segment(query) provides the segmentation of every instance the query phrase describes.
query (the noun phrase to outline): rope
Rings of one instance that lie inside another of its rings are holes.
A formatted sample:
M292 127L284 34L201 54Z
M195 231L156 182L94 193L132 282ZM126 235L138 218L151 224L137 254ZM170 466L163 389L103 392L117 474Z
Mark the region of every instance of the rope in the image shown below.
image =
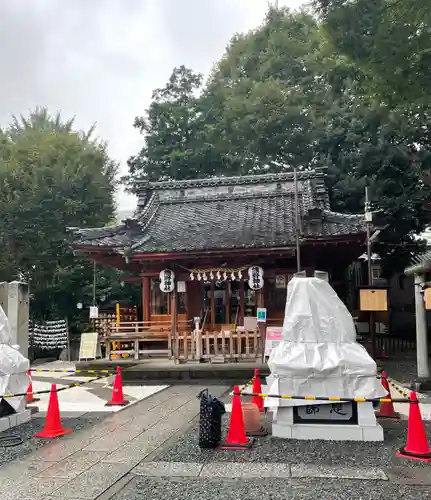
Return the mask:
M307 396L285 395L270 394L258 393L246 393L242 391L232 393L235 395L254 397L270 398L285 399L296 399L300 400L321 401L346 402L365 403L363 402L384 403L394 402L399 403L409 403L411 399L401 399L379 398L349 398L329 397Z
M400 387L396 384L387 376L386 379L387 381L395 390L406 398L410 399L410 395Z
M73 383L53 391L51 389L39 391L32 391L32 395L49 394L52 392L61 392L70 388L77 387L105 378L109 377L117 373L111 372L106 375L102 375L85 381ZM22 393L8 394L0 395L0 399L3 398L9 398L16 397L27 396L27 391Z
M73 374L78 373L111 373L111 371L109 370L78 370L56 369L43 369L34 368L30 369L31 372L48 373L69 373Z
M0 439L0 447L6 448L18 446L18 445L23 444L23 440L22 437L16 434L12 434L14 435L5 436L1 436Z
M241 387L239 388L241 393L242 392L245 391L248 387L252 385L256 377L254 375L252 378Z

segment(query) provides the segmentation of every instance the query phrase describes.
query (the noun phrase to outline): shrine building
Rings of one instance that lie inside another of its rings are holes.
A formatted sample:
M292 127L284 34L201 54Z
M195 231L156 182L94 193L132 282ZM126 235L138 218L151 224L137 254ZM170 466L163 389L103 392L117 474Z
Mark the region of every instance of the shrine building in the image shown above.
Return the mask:
M194 180L155 182L141 181L137 183L138 205L135 216L111 227L71 229L74 239L73 245L76 252L100 264L120 269L135 276L142 286L142 302L137 309L137 317L132 321L124 322L118 317L107 336L134 334L134 359L151 349L149 343L165 342L162 350L170 356L181 357L179 350L199 350L199 354L219 351L218 336L223 335L223 342L233 342L224 337L230 333L256 330L257 308L266 308L266 327L282 326L288 281L297 270L297 241L300 249L300 268L310 276L317 270L328 272L330 282L343 300L348 292L346 268L363 253L366 233L363 216L335 213L331 209L323 171L298 172L296 182L292 173L207 178ZM209 335L216 348L193 345L192 332L196 328L204 335Z

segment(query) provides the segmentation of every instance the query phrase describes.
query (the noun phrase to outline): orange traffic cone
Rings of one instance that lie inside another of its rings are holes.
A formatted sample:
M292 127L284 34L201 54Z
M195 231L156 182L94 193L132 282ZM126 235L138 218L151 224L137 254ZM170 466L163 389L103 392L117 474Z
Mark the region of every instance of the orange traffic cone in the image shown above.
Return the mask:
M415 392L411 392L410 396L409 415L408 421L407 440L406 446L401 448L396 454L396 456L424 462L431 462L431 450L429 447L421 414L417 397Z
M68 434L72 433L72 430L68 429L64 429L61 422L58 399L57 389L55 384L52 384L51 389L48 408L44 429L41 432L34 434L34 437L45 438L54 438Z
M239 392L239 386L234 386L234 394L232 402L232 407L229 428L227 437L224 443L220 447L221 449L242 450L250 448L254 440L247 438L245 430L242 408Z
M389 385L387 379L387 373L384 371L382 371L381 378L381 383L387 394L385 398L391 400L388 402L382 402L379 411L375 413L378 418L385 418L397 420L400 419L399 413L395 412L390 391Z
M117 373L115 377L114 382L111 400L104 405L107 406L125 406L129 404L129 401L124 400L121 370L120 366L117 366Z
M29 385L27 390L26 399L26 403L32 403L40 401L40 399L34 397L33 392L32 382L31 371L29 370L28 369L27 374L29 378Z
M254 372L252 391L255 394L261 394L262 390L259 371L258 369L255 369ZM251 402L255 404L258 408L260 412L264 412L264 404L262 396L252 396L252 398Z

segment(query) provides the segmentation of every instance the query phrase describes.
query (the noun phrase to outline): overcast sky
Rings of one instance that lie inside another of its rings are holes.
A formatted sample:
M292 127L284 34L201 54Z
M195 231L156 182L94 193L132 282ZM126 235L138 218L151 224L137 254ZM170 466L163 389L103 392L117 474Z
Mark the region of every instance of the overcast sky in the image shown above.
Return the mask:
M59 110L64 118L76 117L75 125L86 130L96 121L98 135L108 141L110 154L121 163L122 173L127 170L126 162L129 156L137 153L142 145L142 138L132 126L134 117L143 113L149 103L152 90L164 85L174 67L182 64L207 75L215 61L219 60L233 33L250 30L261 22L268 7L268 0L0 0L0 126L7 124L12 114L25 114L35 106L46 106L53 113ZM120 209L133 209L135 202L133 198L120 193L118 199ZM297 8L304 0L279 0L279 5Z

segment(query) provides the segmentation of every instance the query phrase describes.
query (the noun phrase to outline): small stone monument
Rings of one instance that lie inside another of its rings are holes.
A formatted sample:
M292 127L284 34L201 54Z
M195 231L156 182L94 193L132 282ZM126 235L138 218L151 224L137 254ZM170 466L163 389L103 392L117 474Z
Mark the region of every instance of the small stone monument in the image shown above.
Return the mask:
M269 394L347 398L380 398L385 396L385 392L376 377L377 369L376 364L362 345L357 343L353 319L348 310L326 279L295 276L287 286L287 298L282 335L283 339L271 353L268 363L271 373L267 380ZM298 439L308 439L368 441L383 441L383 430L376 420L372 402L359 403L347 402L313 401L297 399L272 399L265 405L275 407L272 434L276 437Z
M12 344L14 341L8 319L2 307L0 305L0 395L9 394L21 394L26 392L29 385L29 379L27 373L29 369L29 360L19 352L18 347ZM25 396L16 396L8 398L0 398L0 432L30 420L31 418L31 411L26 409L26 405Z
M15 346L19 346L19 350L25 358L28 358L29 330L29 302L28 285L22 282L16 281L8 283L8 299L7 316L9 320L11 339L11 345Z

